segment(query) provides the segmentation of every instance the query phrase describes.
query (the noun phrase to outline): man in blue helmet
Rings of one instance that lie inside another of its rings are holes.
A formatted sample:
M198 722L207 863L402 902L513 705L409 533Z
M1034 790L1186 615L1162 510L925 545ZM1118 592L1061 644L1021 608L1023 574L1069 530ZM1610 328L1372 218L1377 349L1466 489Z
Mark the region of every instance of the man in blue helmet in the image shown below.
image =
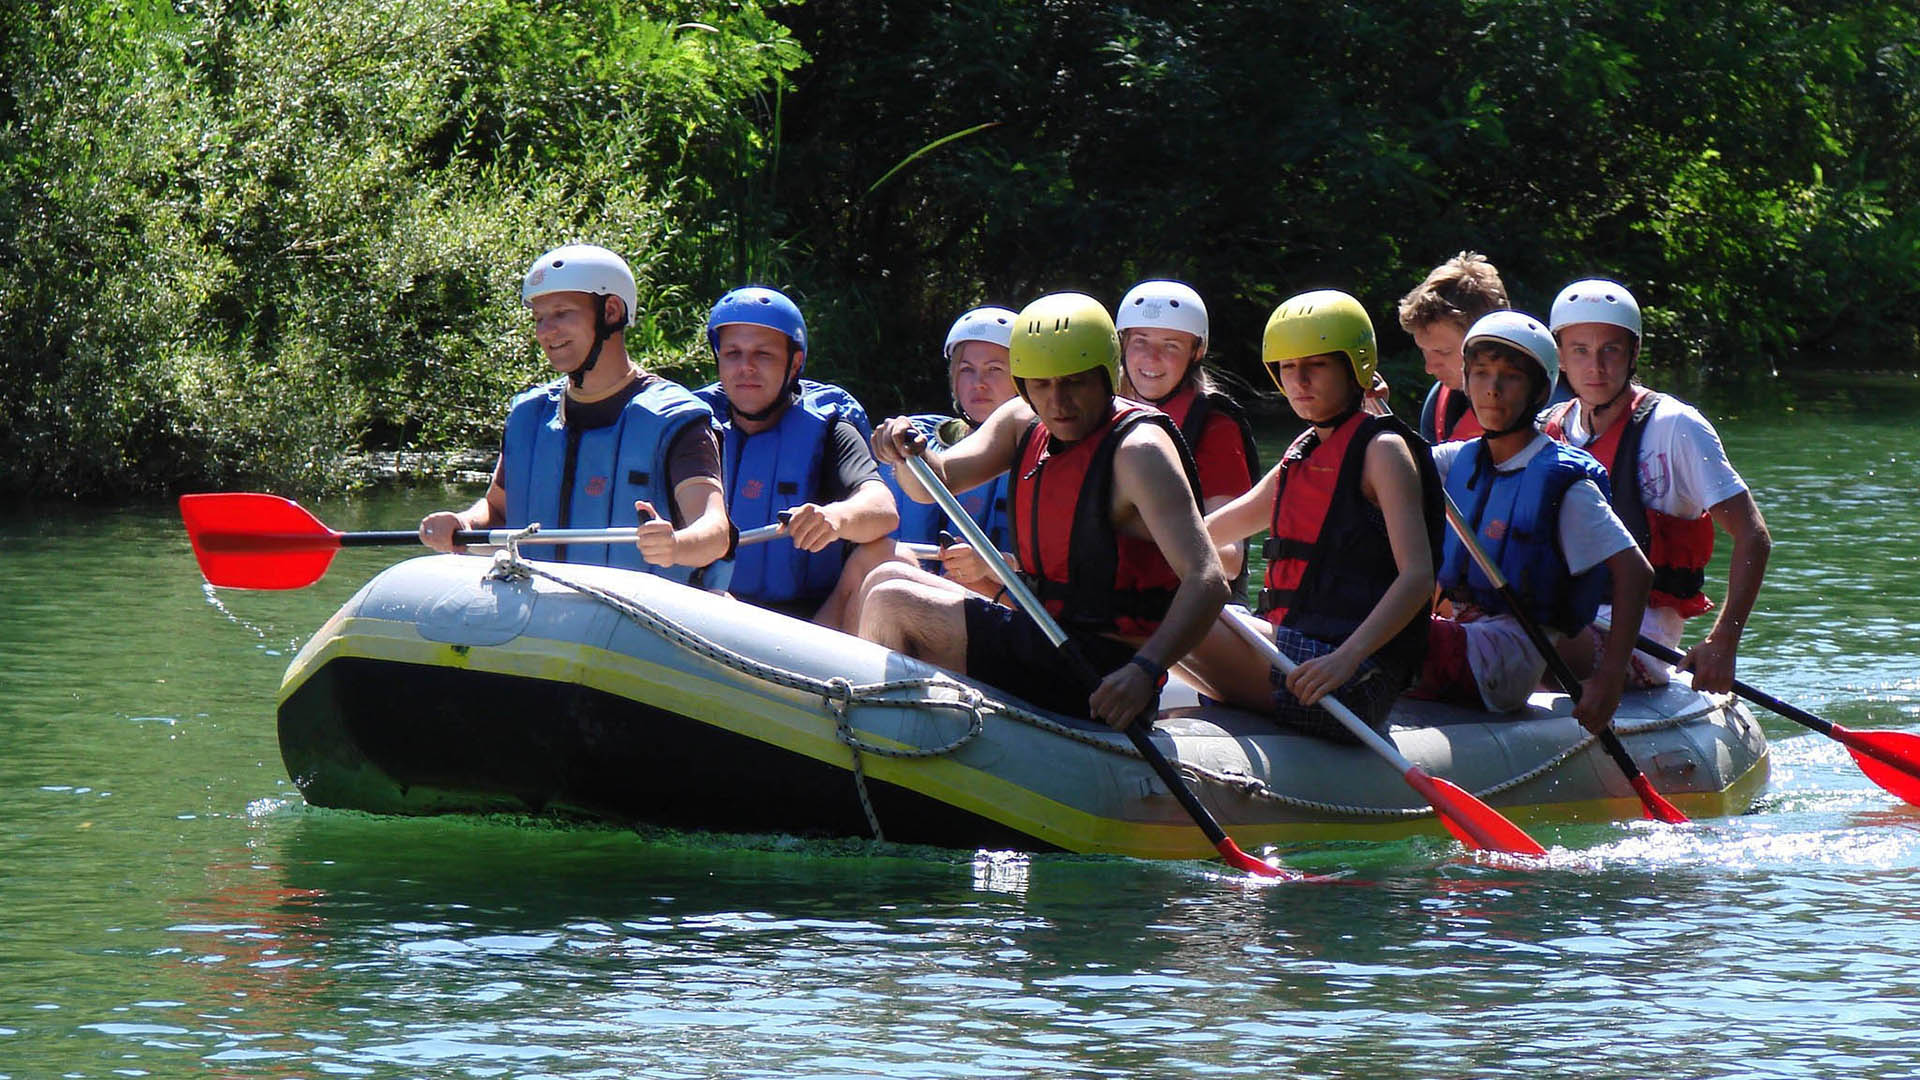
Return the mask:
M727 292L711 310L707 327L720 379L699 392L722 421L725 489L732 519L743 531L775 522L783 511L789 512L786 535L771 542L741 549L735 557L729 590L740 599L832 626L841 625L849 595L871 568L896 556L890 535L899 520L893 497L883 482L867 442L870 430L865 411L851 395L837 386L801 379L808 347L804 319L792 300L772 288L748 286Z
M510 405L502 449L487 494L464 510L429 513L419 524L422 542L438 551L454 551L454 531L520 527L537 522L548 528L636 527L636 544L565 545L527 549L531 557L641 569L684 582L701 583L703 569L727 554L731 531L720 481L719 443L713 410L681 385L642 370L625 352L624 329L633 322L637 285L627 263L611 250L591 245L566 245L539 256L525 274L520 296L533 315L535 339L560 378L517 396Z

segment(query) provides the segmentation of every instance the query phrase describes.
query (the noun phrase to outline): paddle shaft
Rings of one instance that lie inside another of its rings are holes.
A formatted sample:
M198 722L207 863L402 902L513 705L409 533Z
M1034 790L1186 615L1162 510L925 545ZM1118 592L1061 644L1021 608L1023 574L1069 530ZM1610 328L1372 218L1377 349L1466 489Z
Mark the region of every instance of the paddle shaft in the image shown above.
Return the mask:
M1732 687L1737 694L1776 713L1830 737L1837 737L1840 726L1751 686L1736 678L1732 682ZM1684 653L1653 640L1644 635L1637 635L1636 646L1639 650L1671 664L1678 664L1685 660ZM1596 619L1596 626L1611 627L1607 620Z
M1329 692L1317 702L1357 739L1404 773L1419 768L1401 753L1396 746L1364 722L1343 702ZM1278 648L1265 631L1266 623L1243 608L1229 606L1221 613L1232 628L1264 655L1268 662L1280 668L1283 675L1290 674L1298 663Z
M419 531L388 530L325 534L205 531L196 537L207 550L216 552L235 551L265 552L277 549L309 550L319 546L356 547L401 546L421 543ZM638 531L635 527L600 529L553 529L524 534L512 529L476 530L457 530L451 538L456 545L503 547L515 539L520 544L547 545L634 542ZM741 546L763 542L781 534L784 523L775 523L741 533L738 542Z
M1448 522L1484 575L1488 578L1568 696L1577 704L1582 696L1581 683L1483 547L1449 495L1443 491L1442 498ZM1595 733L1598 741L1642 799L1650 815L1662 820L1686 821L1685 816L1654 790L1610 725Z
M1348 706L1329 693L1318 702L1364 745L1399 771L1403 779L1432 806L1446 829L1469 847L1535 856L1545 854L1538 842L1493 808L1457 786L1433 776L1404 756L1393 743L1358 718ZM1265 622L1241 608L1229 606L1221 613L1229 626L1286 675L1298 665L1268 635Z
M909 469L1002 584L1019 608L1033 620L1090 689L1098 685L1101 678L1021 578L1008 564L995 545L921 456L910 454L904 459ZM1235 853L1248 862L1239 868L1263 867L1268 874L1279 873L1240 850L1149 736L1142 717L1129 724L1124 733L1216 849L1231 859Z

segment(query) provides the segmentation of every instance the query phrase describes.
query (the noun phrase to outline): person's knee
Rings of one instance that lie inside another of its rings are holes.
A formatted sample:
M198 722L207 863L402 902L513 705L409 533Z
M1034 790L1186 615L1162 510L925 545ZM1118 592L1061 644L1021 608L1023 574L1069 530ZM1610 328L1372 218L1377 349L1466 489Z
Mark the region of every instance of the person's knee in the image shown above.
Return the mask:
M887 583L907 580L912 572L912 568L897 561L888 560L881 562L867 570L859 586L863 597L870 595L874 590Z
M884 575L878 580L870 581L864 588L858 631L861 637L897 648L904 640L913 616L925 603L910 583L897 575Z
M890 537L857 545L849 555L844 572L856 575L856 580L862 579L875 568L884 565L902 563L896 544Z
M866 596L860 615L859 636L905 654L953 666L964 653L966 637L964 611L958 598L939 588L932 588L907 576L895 576L876 583Z

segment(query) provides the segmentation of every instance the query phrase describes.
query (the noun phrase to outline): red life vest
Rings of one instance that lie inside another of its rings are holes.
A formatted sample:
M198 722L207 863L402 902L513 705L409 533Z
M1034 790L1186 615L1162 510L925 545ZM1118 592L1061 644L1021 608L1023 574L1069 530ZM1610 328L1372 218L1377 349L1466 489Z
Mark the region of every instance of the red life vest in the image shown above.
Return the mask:
M1655 572L1648 605L1674 609L1685 619L1711 610L1713 601L1703 592L1705 568L1712 556L1716 534L1711 517L1704 512L1693 519L1682 519L1645 506L1639 480L1639 451L1644 429L1661 396L1644 387L1635 387L1623 420L1617 421L1585 448L1609 471L1612 507L1646 555ZM1546 435L1567 442L1566 422L1574 401L1569 400L1549 409L1542 426ZM1631 461L1626 478L1619 478L1614 466L1617 460Z
M1176 424L1194 459L1203 511L1207 499L1218 497L1232 499L1247 492L1261 475L1258 451L1246 413L1230 396L1216 391L1200 394L1197 382L1191 382L1158 406ZM1251 563L1249 559L1229 585L1235 603L1245 603Z
M1114 398L1112 415L1087 437L1070 444L1058 444L1036 420L1022 436L1010 482L1009 508L1017 555L1045 608L1064 624L1083 630L1133 637L1149 636L1163 618L1181 581L1153 541L1119 533L1112 524L1114 455L1124 434L1139 423L1155 423L1175 436L1192 495L1198 503L1198 482L1192 462L1171 420L1156 409Z
M1435 405L1435 428L1436 442L1462 441L1480 436L1485 432L1463 391L1456 391L1442 383L1439 387ZM1459 404L1453 403L1455 398L1459 398Z
M1156 406L1174 422L1192 453L1201 482L1202 499L1217 497L1237 497L1249 490L1260 473L1257 450L1249 423L1240 407L1227 395L1216 392L1201 395L1196 384L1190 383L1174 395Z
M1421 500L1431 559L1438 565L1443 517L1439 500L1440 484L1425 442L1396 418L1357 413L1339 424L1324 442L1312 428L1298 437L1282 459L1265 553L1269 561L1260 598L1260 611L1269 621L1334 644L1344 641L1369 615L1400 574L1381 511L1363 493L1362 471L1369 445L1381 432L1399 433L1411 450L1422 485ZM1414 618L1375 654L1405 674L1419 669L1429 633L1425 616Z

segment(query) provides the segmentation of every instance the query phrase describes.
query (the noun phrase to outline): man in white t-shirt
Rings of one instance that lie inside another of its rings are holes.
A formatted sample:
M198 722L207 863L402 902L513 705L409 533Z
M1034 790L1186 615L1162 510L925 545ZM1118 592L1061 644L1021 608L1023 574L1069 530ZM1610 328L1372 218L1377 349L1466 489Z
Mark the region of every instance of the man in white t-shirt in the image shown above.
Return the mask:
M1518 312L1498 310L1477 321L1465 336L1466 390L1483 433L1480 438L1433 447L1433 459L1446 491L1531 617L1551 637L1584 631L1605 595L1629 624L1637 624L1653 572L1595 482L1605 474L1590 456L1549 439L1534 428L1533 419L1553 387L1558 359L1552 337L1537 320ZM1496 712L1523 706L1545 672L1546 661L1532 645L1527 632L1456 536L1449 532L1436 581L1453 605L1453 617L1432 619L1427 661L1412 696L1481 704ZM1584 681L1573 715L1591 731L1607 727L1623 691L1634 638L1628 630L1609 635L1600 663Z
M1549 326L1557 338L1565 377L1576 397L1548 411L1543 425L1547 434L1592 453L1610 473L1612 506L1653 565L1654 579L1640 633L1671 647L1679 646L1685 621L1714 607L1703 591L1704 570L1713 552L1716 525L1730 534L1734 543L1725 602L1706 637L1687 653L1681 665L1693 671L1695 688L1722 693L1732 690L1738 643L1760 588L1771 548L1770 533L1746 485L1730 464L1715 429L1693 406L1633 383L1641 341L1642 316L1633 295L1616 282L1590 278L1563 288L1553 307ZM1639 686L1666 684L1673 668L1645 653L1634 653L1629 680ZM1596 631L1568 639L1562 651L1577 672L1592 667L1599 637ZM1634 460L1633 471L1619 470L1616 461Z

